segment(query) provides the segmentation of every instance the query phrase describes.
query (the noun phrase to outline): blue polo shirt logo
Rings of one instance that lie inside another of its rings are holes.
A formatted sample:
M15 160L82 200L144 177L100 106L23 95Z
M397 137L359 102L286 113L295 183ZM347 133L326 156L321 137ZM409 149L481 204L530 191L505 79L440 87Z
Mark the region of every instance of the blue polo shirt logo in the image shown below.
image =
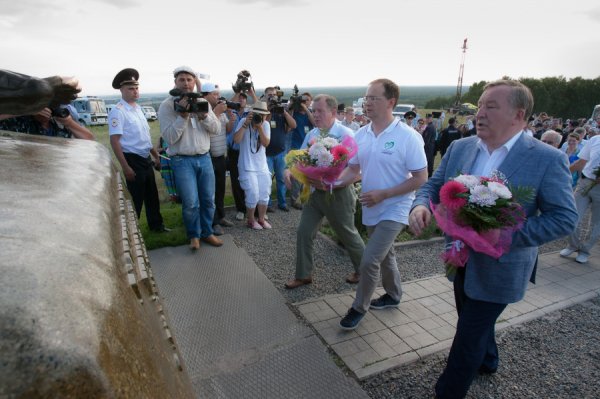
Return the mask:
M384 144L384 148L385 150L389 150L393 148L395 144L392 140L391 142L387 142Z

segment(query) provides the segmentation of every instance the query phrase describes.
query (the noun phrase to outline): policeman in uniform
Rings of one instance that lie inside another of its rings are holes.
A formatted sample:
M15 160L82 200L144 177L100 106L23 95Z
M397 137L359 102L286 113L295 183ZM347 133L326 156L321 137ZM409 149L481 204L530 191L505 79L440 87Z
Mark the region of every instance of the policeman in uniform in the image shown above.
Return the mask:
M157 232L170 231L163 225L163 221L160 211L160 205L153 167L160 168L159 155L152 145L149 126L141 108L136 104L139 97L139 72L129 67L119 72L115 77L112 83L112 87L121 91L122 98L108 115L110 142L116 157L122 167L128 189L132 198L138 219L140 216L142 207L145 203L147 221L150 229Z

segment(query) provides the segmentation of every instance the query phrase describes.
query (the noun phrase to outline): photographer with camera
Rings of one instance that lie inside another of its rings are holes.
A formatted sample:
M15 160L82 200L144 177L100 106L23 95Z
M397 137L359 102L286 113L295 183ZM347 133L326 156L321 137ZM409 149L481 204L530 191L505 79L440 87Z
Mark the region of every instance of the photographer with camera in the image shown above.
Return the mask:
M309 108L312 102L312 97L308 91L299 96L297 86L294 86L294 94L290 97L288 109L289 109L296 123L296 127L291 131L290 138L290 144L288 151L291 149L300 149L307 133L313 129L315 125L315 119ZM302 189L302 184L292 178L292 184L291 195L292 207L298 209L302 209L302 205L299 199L299 195Z
M270 142L266 150L267 161L270 172L275 176L277 196L277 204L279 209L288 212L289 209L286 203L286 188L284 178L286 148L285 147L286 139L290 130L296 128L296 122L286 109L281 99L283 92L277 87L267 87L264 93L264 97L267 101L268 107L270 113L267 117L271 131ZM270 197L267 211L272 211L272 203Z
M227 147L227 126L230 119L226 114L228 109L239 109L240 104L227 101L220 96L219 86L211 82L204 82L201 86L201 91L204 98L208 101L212 108L215 115L220 120L220 130L218 134L210 136L210 151L211 159L215 176L215 211L212 225L214 234L218 236L223 234L222 227L230 227L234 224L225 218L224 201L226 182L226 177L227 163L226 159ZM236 118L232 114L230 118Z
M207 101L194 91L196 84L196 72L186 65L174 69L175 87L159 107L158 117L162 136L168 145L167 153L170 158L178 191L182 201L182 214L191 249L199 249L201 240L213 246L220 246L224 243L213 234L212 224L214 214L215 176L209 152L210 146L210 136L219 134L220 123Z
M18 116L8 115L4 115L6 119L0 118L0 130L11 131L36 135L93 140L96 140L92 132L78 123L71 115L67 106L61 106L53 109L45 108L35 114Z
M239 181L245 195L246 214L248 227L255 230L270 229L271 225L265 220L265 216L271 190L271 178L266 159L266 149L270 141L270 124L264 118L270 114L266 102L257 101L253 107L251 112L243 119L239 121L233 137L234 141L240 145L240 154L238 163ZM258 220L255 219L255 212L258 208Z

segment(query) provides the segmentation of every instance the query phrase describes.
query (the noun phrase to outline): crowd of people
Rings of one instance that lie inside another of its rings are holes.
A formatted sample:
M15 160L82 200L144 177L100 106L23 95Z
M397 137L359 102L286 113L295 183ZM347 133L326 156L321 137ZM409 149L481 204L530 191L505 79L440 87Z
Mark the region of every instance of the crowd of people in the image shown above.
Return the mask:
M390 79L377 79L368 84L361 111L339 104L332 95L303 93L291 105L282 107L278 86L267 87L259 98L251 86L237 89L230 102L221 97L218 84L200 80L192 67L182 66L173 70L174 88L160 106L158 113L162 142L158 152L152 145L149 126L139 106L139 73L130 67L117 73L112 85L123 97L108 115L110 144L121 167L138 216L144 204L151 230L169 232L162 220L153 170L166 161L173 174L173 191L181 201L183 221L191 250L199 250L201 241L217 247L222 246L222 227L232 227L224 212L225 181L228 170L238 219L254 230L272 229L267 213L274 210L271 188L275 178L277 208L289 213L287 193L291 206L302 211L297 229L295 276L284 284L287 289L295 289L313 283L313 244L319 227L325 217L348 252L353 268L344 280L357 286L355 300L339 323L342 330L355 330L369 310L376 311L401 306L402 288L394 243L395 237L406 228L418 235L433 221L431 203L440 203L440 188L459 173L489 177L501 172L513 185L531 188L534 198L522 205L527 218L522 228L513 233L510 250L499 259L473 251L464 268L459 268L453 280L458 319L456 331L445 369L435 385L435 398L463 398L476 374L492 374L500 367L494 324L507 305L522 300L529 282L535 282L538 246L569 234L569 246L559 253L566 258L577 251L576 262L586 263L600 234L600 135L600 120L561 120L542 113L532 116L533 98L527 86L513 80L501 80L487 84L479 101L477 114L461 123L453 116L442 130L440 115L427 114L422 118L413 110L398 119L392 112L399 99L400 88ZM284 158L288 150L307 149L314 138L342 140L349 135L357 143L358 151L333 184L308 176L309 198L302 203L301 184L292 176ZM53 117L47 108L31 116L2 118L0 129L64 137L93 138L90 132L74 123L71 116ZM362 222L369 236L366 246L354 223L357 201L362 208ZM581 234L585 213L591 207L592 230L585 242ZM380 277L386 294L372 300ZM441 153L441 163L434 169L435 152ZM360 180L362 188L358 194L353 185Z

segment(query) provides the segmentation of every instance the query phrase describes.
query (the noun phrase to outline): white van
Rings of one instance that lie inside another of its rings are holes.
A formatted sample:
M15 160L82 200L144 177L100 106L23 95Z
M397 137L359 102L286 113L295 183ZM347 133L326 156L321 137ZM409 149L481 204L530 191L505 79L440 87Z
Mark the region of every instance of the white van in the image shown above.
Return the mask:
M107 112L104 100L97 97L89 96L87 97L77 98L71 102L79 115L79 123L86 126L103 125L107 125Z
M155 110L152 106L141 106L142 111L144 114L144 115L148 121L153 121L157 120L157 114Z

